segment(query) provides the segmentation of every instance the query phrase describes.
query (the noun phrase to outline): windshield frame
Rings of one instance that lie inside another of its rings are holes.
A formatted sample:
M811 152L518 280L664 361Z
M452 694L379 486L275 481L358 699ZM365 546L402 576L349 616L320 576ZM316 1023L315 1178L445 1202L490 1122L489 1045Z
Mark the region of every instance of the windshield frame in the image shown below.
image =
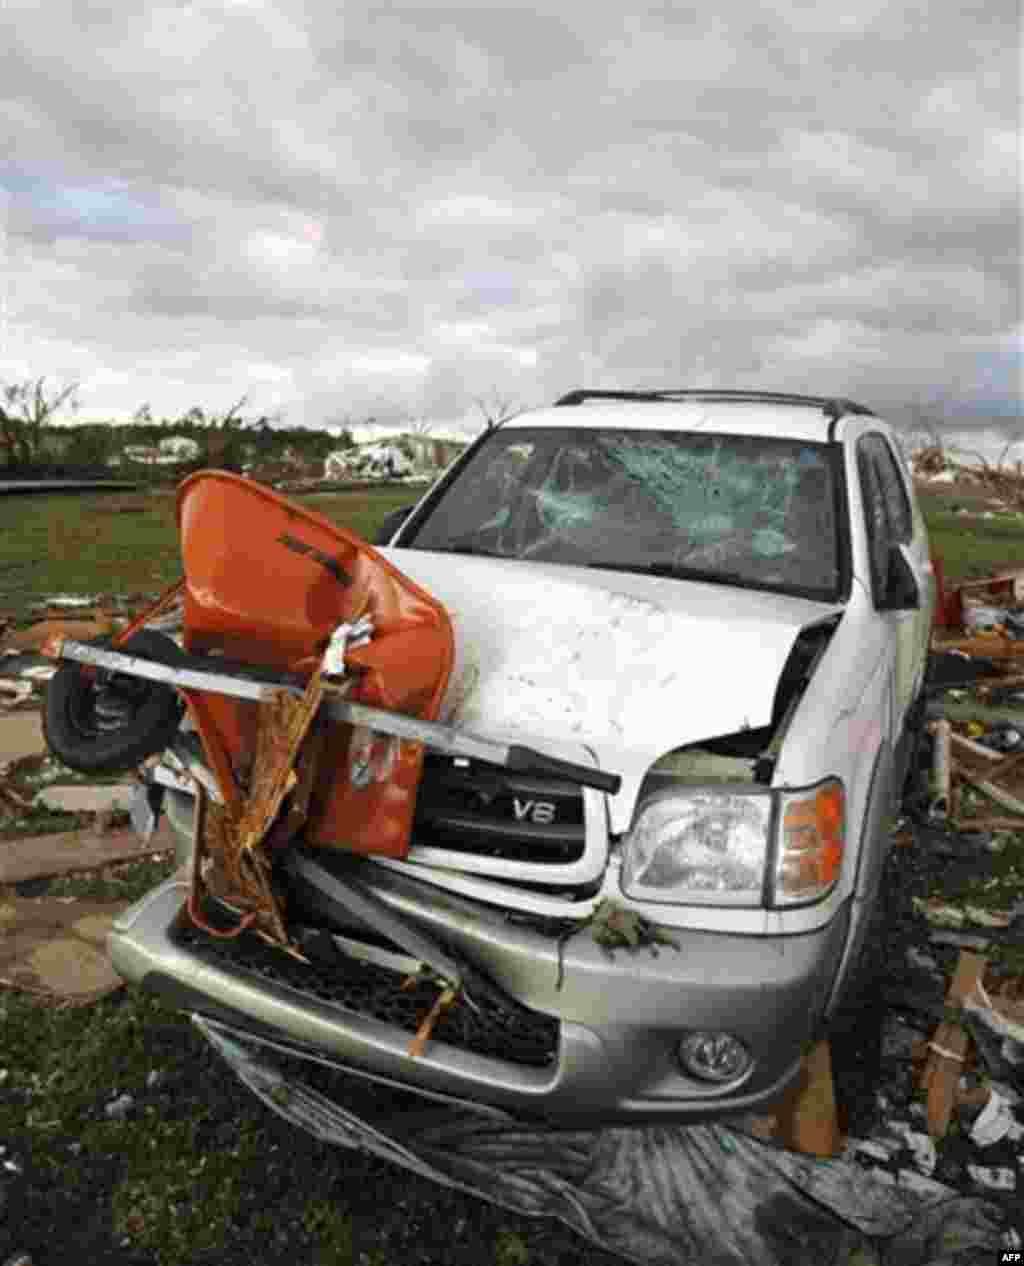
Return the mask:
M844 447L839 440L808 440L802 437L760 435L752 438L796 444L814 449L822 455L831 479L836 556L836 583L829 587L764 582L732 573L709 571L694 575L690 569L682 569L678 579L685 583L705 583L796 597L827 603L847 602L851 591L852 564ZM559 435L566 444L593 438L595 427L529 426L522 420L514 427L493 426L484 431L417 504L393 538L393 547L464 556L474 550L445 550L417 544L417 539L439 506L482 448L499 440L505 446L545 432ZM523 558L481 550L475 552L496 562L588 569L666 577L666 569L659 566L633 566L598 562L587 564L559 560ZM741 438L749 433L719 427L713 430L651 426L633 434L649 433L653 436L677 437L690 434L706 439L713 435ZM609 426L595 429L610 432L621 430L610 420Z

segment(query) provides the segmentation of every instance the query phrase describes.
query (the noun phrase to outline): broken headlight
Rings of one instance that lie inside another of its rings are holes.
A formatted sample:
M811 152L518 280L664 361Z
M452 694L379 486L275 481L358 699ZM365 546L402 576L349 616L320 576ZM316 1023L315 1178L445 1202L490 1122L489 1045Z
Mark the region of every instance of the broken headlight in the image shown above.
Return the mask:
M622 889L629 897L643 901L754 906L762 904L766 864L769 850L773 798L770 792L715 789L678 789L657 793L645 802L623 846Z

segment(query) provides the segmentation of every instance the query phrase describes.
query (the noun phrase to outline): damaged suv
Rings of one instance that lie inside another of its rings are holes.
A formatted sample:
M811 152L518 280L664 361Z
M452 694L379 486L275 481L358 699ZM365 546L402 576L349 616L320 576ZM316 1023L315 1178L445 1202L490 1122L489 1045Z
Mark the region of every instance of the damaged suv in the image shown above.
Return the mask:
M430 1097L564 1122L694 1121L765 1106L797 1076L803 1049L829 1024L856 965L879 889L892 815L903 787L919 710L935 593L924 523L892 428L866 408L844 399L714 391L577 392L487 430L418 502L386 523L378 554L449 613L455 649L436 728L478 737L478 744L425 744L408 849L400 856L315 847L297 835L274 863L294 950L290 955L252 935L218 939L187 919L184 869L118 918L108 944L115 967L127 979L157 990L208 1025ZM199 827L196 787L216 788L188 717L164 754L150 761L143 813L166 812L188 861ZM548 765L487 759L487 743L543 752Z

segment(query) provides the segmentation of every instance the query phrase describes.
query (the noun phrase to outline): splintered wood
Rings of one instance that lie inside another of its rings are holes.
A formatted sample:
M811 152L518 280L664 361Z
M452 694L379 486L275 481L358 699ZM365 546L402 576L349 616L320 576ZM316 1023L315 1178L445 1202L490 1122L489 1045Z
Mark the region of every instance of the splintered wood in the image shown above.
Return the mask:
M832 1072L830 1047L827 1040L820 1040L804 1057L800 1079L769 1110L769 1115L757 1117L752 1123L751 1132L757 1137L778 1142L790 1150L824 1158L835 1157L842 1151L843 1141L839 1125Z
M251 852L262 840L280 809L284 797L298 785L299 778L295 771L299 750L310 728L321 701L323 690L320 668L311 677L303 696L297 697L286 691L275 691L269 701L261 703L255 758L250 779L249 795L238 821L239 849ZM307 804L312 777L307 760L304 787Z
M970 1045L969 1035L959 1023L950 1020L940 1023L928 1045L929 1054L918 1084L927 1092L927 1121L929 1133L934 1140L946 1135L957 1098L958 1087ZM946 996L946 1006L958 1009L981 981L987 964L984 956L969 951L961 951L955 973Z
M197 897L199 885L246 913L238 930L248 927L292 953L296 953L288 939L281 901L272 884L272 850L288 842L305 822L324 734L314 720L324 691L319 668L313 675L302 697L278 690L259 709L259 726L247 798L236 807L207 803L197 823L196 864L193 883ZM189 907L194 920L212 932L199 913L197 900ZM292 794L286 814L279 818L283 800Z

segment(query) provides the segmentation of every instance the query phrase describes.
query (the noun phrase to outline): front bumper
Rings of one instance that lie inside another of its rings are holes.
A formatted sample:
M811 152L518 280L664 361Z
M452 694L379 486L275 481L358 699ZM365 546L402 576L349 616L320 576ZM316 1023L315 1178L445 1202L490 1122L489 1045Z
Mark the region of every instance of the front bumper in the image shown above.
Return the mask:
M412 1031L401 1015L365 1005L364 964L347 959L330 968L311 969L276 950L249 954L235 941L228 952L193 928L182 907L188 888L175 877L148 894L116 919L109 938L110 957L121 976L162 994L181 1008L316 1052L356 1073L431 1095L499 1108L520 1116L603 1124L672 1120L693 1122L727 1113L755 1111L776 1098L798 1074L802 1047L813 1037L841 955L847 928L845 913L817 933L769 938L672 929L678 948L603 951L584 927L563 944L561 981L556 937L512 922L501 912L371 865L366 885L381 900L457 950L491 978L522 1009L521 1024L552 1040L538 1059L536 1041L525 1059L511 1042L482 1048L461 1039L459 1023L439 1027L420 1056L409 1054ZM691 1029L725 1029L743 1040L756 1059L753 1068L735 1083L719 1087L684 1075L674 1055L681 1035ZM403 977L393 975L395 994Z

